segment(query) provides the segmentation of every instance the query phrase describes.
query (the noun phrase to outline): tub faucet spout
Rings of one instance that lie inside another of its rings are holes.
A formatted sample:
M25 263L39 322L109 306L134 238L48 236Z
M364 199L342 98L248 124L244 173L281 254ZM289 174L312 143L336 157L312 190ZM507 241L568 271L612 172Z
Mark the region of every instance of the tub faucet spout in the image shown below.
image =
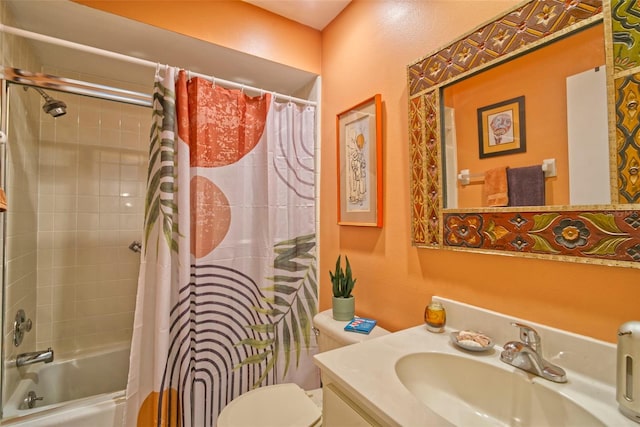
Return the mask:
M52 362L54 359L54 352L51 347L44 351L38 351L26 353L19 354L16 359L16 366L19 367L32 364L41 362L48 363Z

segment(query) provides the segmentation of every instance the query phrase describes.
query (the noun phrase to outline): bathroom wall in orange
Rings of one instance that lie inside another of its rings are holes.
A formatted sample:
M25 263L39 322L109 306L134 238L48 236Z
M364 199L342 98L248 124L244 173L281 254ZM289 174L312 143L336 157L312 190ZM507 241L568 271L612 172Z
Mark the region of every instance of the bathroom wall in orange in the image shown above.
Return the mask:
M473 173L481 173L492 168L507 166L517 167L541 164L543 159L555 158L558 173L556 177L546 179L546 205L569 205L569 175L568 166L566 78L573 75L605 64L603 24L601 24L559 41L445 88L444 93L445 104L455 107L458 170L468 169ZM486 158L479 158L477 109L524 95L526 140L526 152ZM482 181L465 186L458 185L458 208L487 206L482 197Z
M276 44L272 56L289 65L310 61L305 57L321 57L322 91L321 123L322 141L320 191L320 309L331 307L331 293L328 274L339 254L348 255L358 281L355 291L358 314L377 318L382 326L395 330L423 323L423 309L433 295L443 296L601 339L615 342L617 325L634 318L639 320L640 270L470 253L413 248L410 243L407 65L443 46L504 10L515 6L521 0L407 0L355 0L321 33L322 43L311 42L304 53L294 49L287 50L288 43ZM384 194L384 228L337 226L335 131L335 115L377 93L382 95ZM244 35L235 30L229 35L215 29L215 24L201 29L209 17L191 22L193 14L167 4L180 2L155 2L168 7L164 13L149 10L145 2L99 2L102 7L126 16L194 36L208 34L206 40L252 53L229 39L242 39ZM286 23L281 26L269 18L274 33L294 39L300 34ZM312 71L311 66L299 67ZM219 2L190 2L215 4Z
M376 317L383 326L394 330L422 323L424 308L433 294L447 297L604 340L615 341L617 328L622 322L640 318L640 271L636 269L579 264L442 250L418 249L410 245L407 65L447 44L500 12L516 5L520 1L433 1L355 0L323 32L322 76L323 80L322 132L321 229L320 233L321 261L319 269L321 288L321 309L330 308L329 272L339 254L348 255L358 281L355 291L357 311L362 315ZM382 94L383 110L384 225L382 229L336 225L335 114L376 93Z
M116 1L102 0L74 0L75 2L141 22L223 46L313 73L319 74L321 65L320 51L321 37L320 31L314 29L284 18L242 1L236 0L192 1L168 0L120 0Z

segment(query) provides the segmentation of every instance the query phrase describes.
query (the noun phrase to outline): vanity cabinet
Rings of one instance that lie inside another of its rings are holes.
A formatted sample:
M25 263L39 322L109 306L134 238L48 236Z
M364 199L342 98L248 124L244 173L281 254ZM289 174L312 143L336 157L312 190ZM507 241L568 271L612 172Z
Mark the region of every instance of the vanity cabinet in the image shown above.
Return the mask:
M350 399L339 387L332 383L323 385L323 418L322 427L360 427L381 426L382 424L377 422L363 409Z

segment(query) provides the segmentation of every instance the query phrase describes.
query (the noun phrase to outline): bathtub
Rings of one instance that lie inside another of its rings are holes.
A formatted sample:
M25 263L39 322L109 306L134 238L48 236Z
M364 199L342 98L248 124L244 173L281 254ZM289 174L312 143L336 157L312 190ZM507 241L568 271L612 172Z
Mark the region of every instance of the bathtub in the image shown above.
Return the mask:
M89 352L58 360L48 364L41 363L28 366L22 374L21 379L15 391L8 400L3 409L3 419L0 425L31 427L60 426L73 427L118 427L122 426L124 409L124 391L127 381L129 358L129 346L120 346L98 351ZM42 401L37 401L35 408L29 409L24 402L29 391L34 391L38 397L43 397Z

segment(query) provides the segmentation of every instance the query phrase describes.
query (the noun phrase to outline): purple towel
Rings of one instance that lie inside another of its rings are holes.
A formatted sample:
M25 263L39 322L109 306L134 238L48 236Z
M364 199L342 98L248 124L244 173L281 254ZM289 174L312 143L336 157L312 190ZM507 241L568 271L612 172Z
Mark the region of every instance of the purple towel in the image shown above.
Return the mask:
M545 180L543 171L541 165L525 167L517 168L508 168L507 172L508 190L509 206L545 206Z

